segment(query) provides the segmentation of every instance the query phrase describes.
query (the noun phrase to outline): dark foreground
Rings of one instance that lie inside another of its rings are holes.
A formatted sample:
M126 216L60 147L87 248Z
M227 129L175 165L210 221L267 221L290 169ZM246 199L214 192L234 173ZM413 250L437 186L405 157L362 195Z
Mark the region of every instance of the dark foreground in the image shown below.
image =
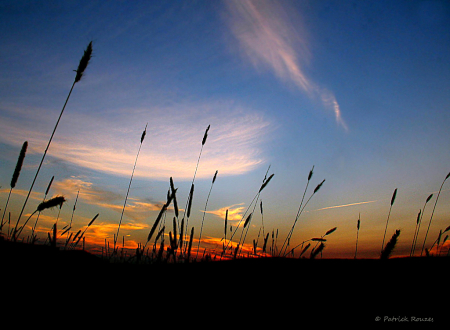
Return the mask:
M26 315L34 315L31 320L69 322L76 319L104 325L124 321L127 325L143 323L147 327L153 328L158 322L167 322L173 326L182 324L201 327L238 327L274 326L277 330L285 327L296 328L317 327L321 329L325 325L373 324L377 326L416 325L422 327L446 323L448 318L445 306L450 258L399 258L382 261L369 259L356 260L338 259L304 260L280 258L241 259L229 261L203 262L184 264L140 265L106 262L95 256L83 251L58 251L45 246L33 246L0 242L0 262L3 299L12 313L19 313L18 322L30 320Z

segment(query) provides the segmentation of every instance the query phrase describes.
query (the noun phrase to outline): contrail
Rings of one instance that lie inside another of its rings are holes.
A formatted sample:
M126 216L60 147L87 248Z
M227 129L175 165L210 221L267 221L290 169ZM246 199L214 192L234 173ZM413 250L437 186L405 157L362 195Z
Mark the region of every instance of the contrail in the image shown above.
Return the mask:
M329 209L338 208L350 206L365 204L370 203L377 202L377 200L373 200L375 201L370 201L354 203L341 205L327 207L315 210L313 211L317 211Z

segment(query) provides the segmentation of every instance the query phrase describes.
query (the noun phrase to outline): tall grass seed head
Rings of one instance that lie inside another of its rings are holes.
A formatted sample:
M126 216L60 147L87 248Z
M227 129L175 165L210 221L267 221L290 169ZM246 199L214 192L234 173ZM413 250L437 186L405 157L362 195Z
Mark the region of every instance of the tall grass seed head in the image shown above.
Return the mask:
M204 145L206 141L208 134L209 128L210 130L210 126L209 124L204 134L203 140L202 141L202 145Z
M38 205L37 210L37 211L41 212L46 209L51 208L58 206L62 207L63 203L67 201L66 200L63 196L58 196L46 201L42 202Z
M76 73L75 83L76 83L81 80L82 77L84 72L87 67L92 55L92 40L88 45L79 63L78 67L76 71L77 75Z
M397 192L397 187L394 191L393 195L391 199L391 206L394 204Z
M20 172L22 168L23 163L27 149L28 145L28 143L29 142L25 141L22 146L18 159L13 175L11 180L10 187L13 188L14 188L17 182Z

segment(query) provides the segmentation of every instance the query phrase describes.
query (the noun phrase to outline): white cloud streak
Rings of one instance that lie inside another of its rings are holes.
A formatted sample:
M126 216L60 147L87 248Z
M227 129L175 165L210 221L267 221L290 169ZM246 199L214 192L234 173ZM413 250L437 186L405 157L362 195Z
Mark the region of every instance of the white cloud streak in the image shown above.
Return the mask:
M229 15L226 16L231 30L238 41L247 59L257 68L263 67L269 69L281 80L286 83L292 83L311 98L319 98L323 105L334 113L337 124L348 130L347 126L342 118L339 105L333 93L325 88L319 86L306 75L304 67L308 65L311 57L305 29L301 26L302 20L299 14L292 8L283 8L288 4L284 2L241 0L231 0L225 2Z
M221 208L216 210L206 211L206 213L213 214L217 216L222 219L225 219L226 212L228 209L228 215L227 220L232 221L239 221L242 219L245 208L245 207L240 205L244 205L244 203L238 203L240 204L236 204L224 207Z

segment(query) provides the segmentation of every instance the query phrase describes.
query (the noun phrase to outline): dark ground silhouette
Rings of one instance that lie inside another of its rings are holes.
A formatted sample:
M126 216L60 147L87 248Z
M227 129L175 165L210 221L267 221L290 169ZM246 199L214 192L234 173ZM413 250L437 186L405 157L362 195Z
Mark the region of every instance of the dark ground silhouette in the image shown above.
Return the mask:
M422 320L432 318L434 324L445 322L447 317L441 302L446 296L449 258L395 258L387 260L363 259L322 259L258 258L176 264L163 264L141 265L126 263L111 263L84 251L63 251L46 246L0 241L1 282L15 293L8 296L23 302L33 301L32 305L22 304L20 308L31 308L35 313L43 306L46 314L56 315L79 312L134 319L134 313L143 313L153 318L172 317L171 322L183 321L182 314L196 325L196 320L214 316L222 322L253 325L277 324L277 330L284 324L300 328L312 323L336 325L372 323L376 325L416 323L425 327L432 322Z

